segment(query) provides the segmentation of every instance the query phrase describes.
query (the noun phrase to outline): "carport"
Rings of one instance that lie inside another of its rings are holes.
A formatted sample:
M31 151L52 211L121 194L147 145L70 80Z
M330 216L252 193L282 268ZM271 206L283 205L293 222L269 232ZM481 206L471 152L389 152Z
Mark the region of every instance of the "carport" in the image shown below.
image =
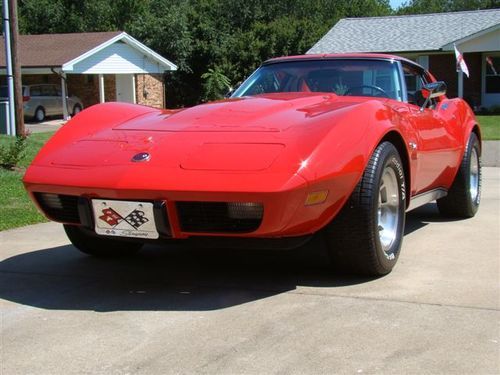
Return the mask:
M152 105L157 107L164 106L164 90L163 79L165 71L175 71L177 66L123 31L111 32L27 35L21 35L19 41L19 56L21 63L23 84L38 83L60 83L64 118L69 119L67 105L68 83L73 92L84 97L84 106L107 101L118 101ZM0 48L0 74L5 82L5 52ZM153 103L150 98L156 98Z

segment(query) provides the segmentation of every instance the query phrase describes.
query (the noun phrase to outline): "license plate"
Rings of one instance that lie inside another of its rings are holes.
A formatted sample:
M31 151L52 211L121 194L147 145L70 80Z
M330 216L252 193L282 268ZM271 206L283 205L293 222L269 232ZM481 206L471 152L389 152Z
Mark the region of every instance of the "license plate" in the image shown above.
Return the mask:
M153 204L149 202L121 201L115 200L108 200L92 199L92 205L95 222L95 232L101 235L140 238L157 239L159 236L155 223L153 211Z

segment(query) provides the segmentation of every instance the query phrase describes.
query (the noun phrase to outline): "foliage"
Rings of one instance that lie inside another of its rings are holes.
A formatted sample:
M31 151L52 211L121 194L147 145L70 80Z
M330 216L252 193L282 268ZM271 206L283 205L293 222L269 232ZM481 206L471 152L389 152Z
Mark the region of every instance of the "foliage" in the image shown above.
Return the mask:
M498 8L500 5L498 0L409 0L402 5L397 11L398 14L410 14L433 13L460 11L470 10L487 9Z
M11 141L6 144L0 145L0 167L11 170L18 166L19 162L24 156L26 151L28 135L22 135L21 136L17 136Z
M227 93L231 88L231 84L227 76L224 75L220 69L221 68L216 67L215 69L209 68L208 71L201 76L202 80L204 80L203 86L204 90L204 100L208 101L213 100L222 99L225 93Z
M213 88L203 76L209 68L220 71L233 83L240 82L254 70L262 61L275 56L306 53L340 18L351 17L384 16L394 14L387 0L167 0L19 0L20 33L31 34L124 30L179 66L179 71L165 74L167 106L176 107L196 104L204 99L219 96L219 91L207 92ZM498 4L498 0L409 0L406 4L398 9L398 13L403 14L490 8Z

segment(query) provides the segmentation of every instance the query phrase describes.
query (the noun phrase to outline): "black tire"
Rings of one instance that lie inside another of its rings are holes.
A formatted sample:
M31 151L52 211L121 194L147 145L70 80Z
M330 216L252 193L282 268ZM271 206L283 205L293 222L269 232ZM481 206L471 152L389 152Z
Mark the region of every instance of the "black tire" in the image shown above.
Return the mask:
M40 106L36 108L33 118L35 122L41 122L45 120L46 114L45 109L42 107Z
M80 111L81 113L82 107L78 104L76 104L73 108L72 117L76 116Z
M116 257L129 256L134 254L142 248L143 244L139 242L131 242L122 240L103 237L97 237L89 231L79 226L65 224L64 229L72 244L79 250L87 254L99 257Z
M332 264L337 270L352 272L364 276L380 276L389 273L395 265L399 256L403 238L405 221L406 198L405 175L400 156L394 145L388 142L383 142L375 150L360 180L346 204L326 229L329 251ZM386 225L386 221L393 224ZM387 194L393 199L388 199Z
M481 195L481 164L479 139L475 133L471 133L466 148L461 164L454 181L446 196L437 200L437 205L441 215L454 218L469 218L475 215L479 207Z

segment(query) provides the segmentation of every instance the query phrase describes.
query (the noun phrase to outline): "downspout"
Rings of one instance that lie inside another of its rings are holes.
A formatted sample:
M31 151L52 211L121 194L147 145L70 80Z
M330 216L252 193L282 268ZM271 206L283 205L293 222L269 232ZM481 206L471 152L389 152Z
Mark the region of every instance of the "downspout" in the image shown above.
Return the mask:
M7 75L8 97L8 114L7 135L16 136L15 119L14 86L13 72L12 65L11 43L10 30L9 9L9 5L8 0L3 0L3 20L4 38L6 54L6 71Z

